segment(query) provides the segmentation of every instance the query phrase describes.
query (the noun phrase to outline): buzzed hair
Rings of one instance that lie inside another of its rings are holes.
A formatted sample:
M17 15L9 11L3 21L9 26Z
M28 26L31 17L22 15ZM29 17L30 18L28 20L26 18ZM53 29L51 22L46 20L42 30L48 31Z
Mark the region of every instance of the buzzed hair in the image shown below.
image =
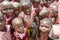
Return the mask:
M21 4L18 2L12 2L12 5L16 8L21 7Z
M30 0L33 2L40 2L40 0Z
M44 22L43 21L47 22L52 25L52 20L48 18L43 18L45 19L40 20L40 22Z
M44 7L39 13L39 16L48 15L50 14L48 13L50 13L48 9Z
M7 1L3 1L0 5L2 5L1 8L2 11L3 7L11 6L13 9L14 7L11 2Z
M19 24L17 23L22 23L22 18L14 18L12 21L12 25L14 23Z

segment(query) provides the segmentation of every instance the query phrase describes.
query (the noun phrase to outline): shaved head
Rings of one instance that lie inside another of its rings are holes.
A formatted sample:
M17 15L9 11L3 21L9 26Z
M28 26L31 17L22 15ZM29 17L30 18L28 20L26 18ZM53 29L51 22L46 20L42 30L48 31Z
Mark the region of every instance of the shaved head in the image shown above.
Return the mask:
M41 16L45 15L49 15L49 10L48 9L44 7L40 12L39 15Z
M30 0L21 0L21 2L22 6L26 6L30 7L31 5L31 4Z
M20 23L21 24L22 23L22 19L20 18L14 18L12 22L12 24L15 23L15 24L19 24Z
M48 18L43 18L45 19L40 20L40 23L46 23L50 25L52 25L52 20Z
M12 2L12 5L16 8L21 6L20 3L16 2Z

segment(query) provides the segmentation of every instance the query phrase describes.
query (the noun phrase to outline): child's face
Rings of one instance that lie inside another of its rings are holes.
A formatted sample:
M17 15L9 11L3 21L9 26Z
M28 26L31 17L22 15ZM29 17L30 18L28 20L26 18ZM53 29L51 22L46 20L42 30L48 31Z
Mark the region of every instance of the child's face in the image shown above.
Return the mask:
M20 33L23 33L24 31L24 25L20 23L17 24L15 23L13 24L15 31L16 31Z
M5 19L2 17L0 17L0 30L3 30L5 26Z
M10 16L13 15L13 6L11 5L6 5L8 6L3 6L2 8L2 12L6 15Z
M24 14L30 15L31 11L29 7L24 6L23 8L22 6L22 10L26 13Z
M41 6L47 6L47 0L41 0L40 2Z
M34 8L39 7L40 2L33 2L33 4Z
M18 7L14 9L15 14L18 15L19 15L20 11L21 13L21 9L22 8Z
M40 21L40 25L39 29L43 32L46 33L44 32L49 32L51 28L51 25L47 22L43 22L45 21L41 22Z

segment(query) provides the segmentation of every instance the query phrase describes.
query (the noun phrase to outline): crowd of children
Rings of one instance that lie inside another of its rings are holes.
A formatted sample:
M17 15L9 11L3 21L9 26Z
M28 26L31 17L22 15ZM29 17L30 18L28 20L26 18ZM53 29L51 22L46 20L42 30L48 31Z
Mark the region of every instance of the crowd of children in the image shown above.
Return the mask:
M60 15L59 17L60 14L60 10L59 12L60 8L60 0L19 0L19 2L12 0L11 1L7 0L0 0L0 40L59 40L60 38L60 30L59 32L60 24Z

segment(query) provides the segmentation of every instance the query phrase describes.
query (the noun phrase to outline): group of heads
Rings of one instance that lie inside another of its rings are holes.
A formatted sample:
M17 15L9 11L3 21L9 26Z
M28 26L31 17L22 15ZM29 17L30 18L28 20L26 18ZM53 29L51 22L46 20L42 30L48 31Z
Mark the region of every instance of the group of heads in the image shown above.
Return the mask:
M0 15L2 15L2 17L0 19L1 22L0 22L1 24L4 27L5 24L5 20L3 14L7 16L11 16L14 15L14 11L16 15L19 15L20 11L22 10L20 8L24 8L24 9L22 9L23 11L29 11L29 10L25 10L30 8L30 3L29 6L28 5L26 5L27 3L25 4L24 2L23 4L22 3L20 4L20 3L16 2L3 1L0 6L1 6L1 9L0 10L3 13L0 13ZM48 15L49 15L49 12L47 8L44 8L40 11L39 16L45 19L43 19L40 21L40 27L39 28L40 30L44 32L49 31L51 29L52 23L51 23L51 20L47 18ZM22 18L16 18L12 21L12 26L13 26L13 28L20 33L20 32L23 32L24 31L23 29L24 29L24 24L23 24ZM36 1L38 3L39 0L38 1ZM21 7L21 4L22 4L22 7ZM3 29L2 27L1 29ZM34 4L34 1L33 1ZM47 17L45 18L45 17ZM20 29L22 29L20 30Z
M3 1L4 2L0 3L1 9L0 9L3 14L7 16L11 16L15 14L16 14L17 16L20 11L20 3L16 2L15 2Z

